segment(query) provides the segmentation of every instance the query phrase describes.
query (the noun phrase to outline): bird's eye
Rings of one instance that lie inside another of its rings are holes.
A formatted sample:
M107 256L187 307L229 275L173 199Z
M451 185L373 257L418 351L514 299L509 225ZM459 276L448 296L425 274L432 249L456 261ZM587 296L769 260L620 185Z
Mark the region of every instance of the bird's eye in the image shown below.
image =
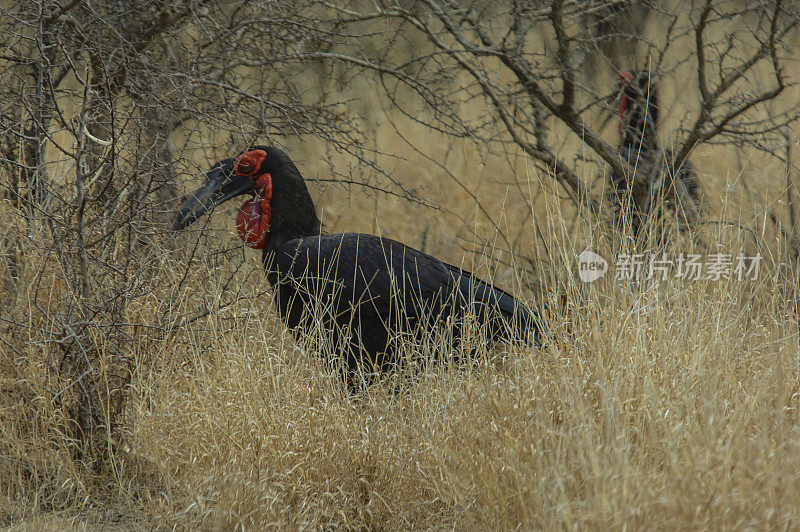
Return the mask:
M242 174L247 175L251 174L253 171L253 166L248 163L243 163L238 166L237 170Z

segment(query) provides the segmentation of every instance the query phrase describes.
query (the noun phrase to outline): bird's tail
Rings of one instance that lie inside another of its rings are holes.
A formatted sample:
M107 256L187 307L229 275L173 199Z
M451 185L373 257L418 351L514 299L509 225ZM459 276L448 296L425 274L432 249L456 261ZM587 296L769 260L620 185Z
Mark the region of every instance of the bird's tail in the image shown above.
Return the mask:
M502 339L526 345L532 342L539 347L543 344L546 327L544 321L539 313L531 309L510 294L486 282L476 278L467 272L451 266L456 277L460 294L469 300L474 302L476 315L484 317L489 327L489 334L494 339Z

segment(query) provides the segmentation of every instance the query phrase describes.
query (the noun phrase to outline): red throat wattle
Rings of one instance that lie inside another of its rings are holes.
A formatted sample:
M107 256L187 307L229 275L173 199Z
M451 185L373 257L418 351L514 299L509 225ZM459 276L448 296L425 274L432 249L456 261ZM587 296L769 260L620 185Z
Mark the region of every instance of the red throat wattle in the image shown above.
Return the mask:
M271 217L272 179L268 172L258 177L256 181L256 195L241 206L237 214L236 224L238 233L247 246L256 249L261 249L265 246L269 229Z

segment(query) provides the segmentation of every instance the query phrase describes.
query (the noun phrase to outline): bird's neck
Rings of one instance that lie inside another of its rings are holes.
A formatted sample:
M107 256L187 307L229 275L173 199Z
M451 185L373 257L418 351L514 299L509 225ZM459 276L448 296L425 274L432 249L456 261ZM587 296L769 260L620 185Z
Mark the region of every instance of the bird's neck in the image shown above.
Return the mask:
M284 155L283 159L278 160L273 175L272 207L269 234L265 246L265 252L278 250L285 242L304 237L315 236L319 234L321 225L315 207L304 180L296 166Z
M270 233L264 248L264 253L273 252L281 248L287 242L301 238L319 236L321 231L321 223L317 218L315 213L307 219L288 224L282 224L279 230Z

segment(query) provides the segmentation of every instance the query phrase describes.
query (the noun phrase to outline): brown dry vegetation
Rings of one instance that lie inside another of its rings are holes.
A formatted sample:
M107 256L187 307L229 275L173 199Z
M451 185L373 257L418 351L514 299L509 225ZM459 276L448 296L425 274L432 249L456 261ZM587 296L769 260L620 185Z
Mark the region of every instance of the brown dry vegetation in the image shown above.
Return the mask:
M0 280L3 315L0 366L0 525L33 529L139 528L236 529L344 527L382 529L435 528L483 529L628 528L796 528L800 520L800 357L798 348L797 267L786 203L787 164L753 148L701 146L691 154L709 203L691 238L676 237L667 253L760 252L765 258L757 281L616 281L613 276L588 286L576 279L576 256L588 246L610 259L621 248L603 218L577 212L554 180L513 147L501 155L480 152L473 143L440 135L401 115L366 80L350 83L338 97L350 100L377 152L376 161L429 205L313 180L348 172L354 160L335 153L325 161L326 142L312 138L280 138L308 181L327 231L367 231L389 236L494 279L536 307L548 309L554 341L541 350L480 349L470 366L435 365L400 379L400 389L379 385L355 400L315 354L312 343L295 341L278 319L256 251L242 249L232 229L233 204L183 236L151 231L141 297L132 298L120 319L129 326L122 358L100 329L92 336L93 384L108 390L96 416L119 414L95 426L107 434L82 434L76 376L57 371L51 361L63 346L42 332L58 326L33 307L61 304L65 297L64 273L52 258L45 230L32 229L9 201L0 204ZM186 163L186 188L197 185L196 171L230 152L230 141L188 128L173 135ZM693 90L666 83L661 91L669 117L662 128L666 143L691 105ZM605 180L587 163L582 176L600 200ZM772 105L777 109L794 104L800 93L794 88ZM567 143L559 149L571 157L581 146ZM602 131L612 142L615 128L609 123Z

